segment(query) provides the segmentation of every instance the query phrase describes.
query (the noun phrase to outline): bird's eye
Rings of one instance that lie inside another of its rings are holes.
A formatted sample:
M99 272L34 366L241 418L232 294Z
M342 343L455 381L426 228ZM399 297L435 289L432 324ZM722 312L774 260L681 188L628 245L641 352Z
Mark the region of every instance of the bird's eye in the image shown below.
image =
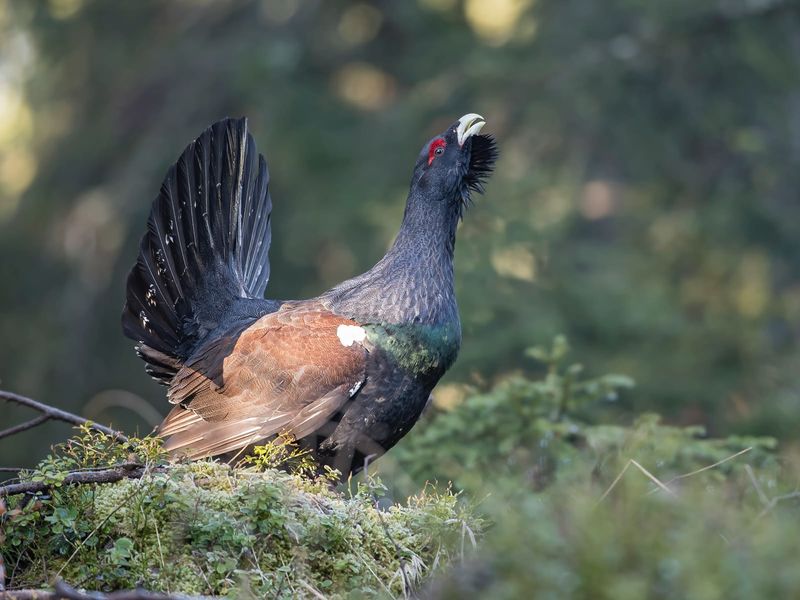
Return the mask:
M431 164L435 157L443 154L446 146L446 141L440 138L433 141L429 148L428 165Z

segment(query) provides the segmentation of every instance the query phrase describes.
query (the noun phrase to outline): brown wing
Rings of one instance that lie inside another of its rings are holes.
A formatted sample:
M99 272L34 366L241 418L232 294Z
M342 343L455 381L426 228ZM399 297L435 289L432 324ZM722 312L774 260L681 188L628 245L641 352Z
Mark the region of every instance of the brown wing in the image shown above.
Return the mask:
M358 324L327 311L318 305L296 304L283 306L279 311L266 315L245 329L232 331L202 348L180 370L172 381L168 393L169 402L177 404L159 428L159 435L166 438L165 449L194 458L217 455L239 449L278 433L288 433L299 439L316 431L334 415L364 383L366 349L357 342L346 346L336 333L340 325L354 327Z

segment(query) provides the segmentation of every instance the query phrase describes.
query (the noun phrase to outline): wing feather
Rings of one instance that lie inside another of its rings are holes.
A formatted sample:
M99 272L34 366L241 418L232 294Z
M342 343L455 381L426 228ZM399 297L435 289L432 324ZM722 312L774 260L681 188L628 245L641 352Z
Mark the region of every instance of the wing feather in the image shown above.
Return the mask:
M334 314L316 304L283 305L279 311L266 315L246 327L233 330L201 348L177 374L171 384L168 395L171 403L178 404L159 427L159 435L166 437L165 446L170 451L197 458L233 451L278 434L288 434L300 439L320 430L358 392L365 379L367 349L361 344L343 345L336 332L340 325L359 325L352 321Z

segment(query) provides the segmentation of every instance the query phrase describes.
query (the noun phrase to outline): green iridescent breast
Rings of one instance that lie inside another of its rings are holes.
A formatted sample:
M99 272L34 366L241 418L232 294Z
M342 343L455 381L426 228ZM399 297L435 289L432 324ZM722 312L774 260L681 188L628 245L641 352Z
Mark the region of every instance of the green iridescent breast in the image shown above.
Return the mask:
M399 366L411 373L421 376L441 376L455 361L460 347L461 337L460 322L436 325L418 324L388 324L384 325L370 324L364 326L368 341L380 348L396 360Z

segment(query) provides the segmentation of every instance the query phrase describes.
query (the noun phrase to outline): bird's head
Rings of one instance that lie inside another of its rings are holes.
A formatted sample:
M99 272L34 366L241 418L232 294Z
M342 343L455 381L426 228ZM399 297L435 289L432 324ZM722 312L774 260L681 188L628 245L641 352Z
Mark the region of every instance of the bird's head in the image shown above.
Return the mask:
M494 139L488 135L480 135L481 131L486 122L480 115L470 113L462 117L439 135L434 137L423 146L416 163L412 180L412 189L431 202L444 202L461 217L465 208L471 203L471 192L484 193L483 185L493 170L498 153Z

